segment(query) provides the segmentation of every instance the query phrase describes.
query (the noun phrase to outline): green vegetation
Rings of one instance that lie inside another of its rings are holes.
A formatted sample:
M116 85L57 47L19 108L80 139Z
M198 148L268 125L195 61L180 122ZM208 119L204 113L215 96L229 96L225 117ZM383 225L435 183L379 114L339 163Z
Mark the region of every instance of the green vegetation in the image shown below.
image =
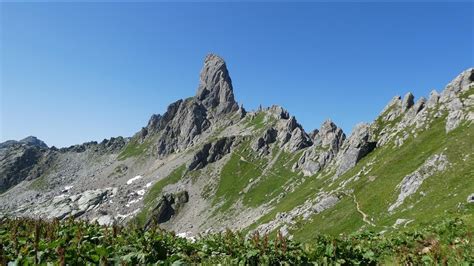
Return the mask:
M178 237L171 232L162 231L157 227L153 227L146 231L132 225L126 227L114 226L107 227L70 219L66 221L49 221L20 218L15 220L5 219L0 220L0 265L12 263L18 265L44 264L73 265L98 264L103 265L121 265L158 264L162 265L197 264L267 265L290 264L306 265L313 264L334 265L345 264L352 265L399 264L411 265L430 264L467 265L474 261L472 232L472 228L466 225L462 219L449 219L419 228L382 235L367 231L340 236L317 235L312 241L302 244L286 239L280 234L272 238L255 234L247 238L242 234L229 231L219 234L209 235L192 240Z
M166 177L162 179L155 183L147 193L144 198L144 203L145 205L149 203L158 197L161 193L163 188L168 185L176 183L182 178L184 174L186 169L186 165L184 164L174 170Z
M48 183L45 177L45 175L41 175L41 176L33 180L29 187L32 189L37 190L43 190L47 188L48 187Z
M392 143L378 148L364 158L352 169L331 184L322 180L308 180L294 192L285 197L276 207L279 211L287 211L308 197L308 193L316 193L320 187L325 191L337 190L340 184L365 169L365 173L361 174L359 180L349 183L345 189L352 189L362 211L368 215L375 227L363 222L361 214L357 210L353 201L350 197L344 196L336 206L313 216L311 220L294 228L295 239L302 241L313 239L316 231L336 235L340 233L348 233L367 228L379 231L390 230L397 219L405 219L415 221L407 227L429 222L442 213L444 218L460 215L466 218L466 223L473 224L472 208L463 204L472 190L470 177L474 176L474 158L472 154L474 147L474 128L465 123L447 135L445 131L445 116L435 119L428 130L416 131L417 137L411 135L401 147L394 147ZM405 176L416 170L432 155L442 153L446 155L450 164L447 170L436 174L427 178L417 192L406 199L403 205L398 208L391 214L387 212L388 207L397 199L400 190L397 186ZM270 220L274 217L276 209L267 216L262 217L263 221Z
M250 180L258 178L262 173L261 167L257 164L265 164L256 160L247 161L249 157L244 157L237 152L233 152L229 160L223 168L220 175L220 179L215 196L214 203L224 202L220 206L219 210L224 211L229 209L237 200L250 181Z
M244 203L249 206L255 207L269 201L269 199L275 198L279 193L283 192L287 184L299 176L290 170L292 166L301 155L301 151L294 154L287 153L283 151L280 152L277 147L274 147L274 156L278 156L275 162L271 168L267 170L265 175L259 177L258 182L255 183L244 196Z
M270 211L249 227L247 231L254 229L259 225L273 220L277 213L289 211L302 204L309 198L314 198L317 193L324 191L328 193L337 193L341 199L334 207L314 215L308 220L297 223L289 228L295 239L299 241L308 241L316 239L319 232L334 235L368 229L376 231L394 231L393 226L397 219L405 219L410 222L405 227L412 228L424 223L428 223L437 217L452 217L461 216L470 226L474 225L474 208L466 203L466 197L472 193L472 182L471 178L474 174L474 155L474 128L466 122L447 134L445 128L446 115L433 120L428 130L418 129L414 134L410 134L401 147L395 147L392 142L376 149L363 159L353 168L343 175L333 180L334 173L324 171L312 177L300 177L300 185L296 186L294 191L288 193L276 203ZM446 170L435 174L426 179L416 193L405 199L404 203L392 213L388 213L388 208L397 198L400 190L397 186L405 176L416 170L432 155L442 153L447 156L450 165ZM363 216L357 209L353 197L355 197L360 208L375 226L363 221ZM281 166L291 177L291 164L282 165L281 162L274 165ZM282 187L276 178L274 186L270 186L268 191L277 190ZM341 184L356 175L360 176L342 188ZM391 123L382 125L380 121L379 127L391 126ZM263 190L259 192L264 195L269 192ZM411 133L413 127L404 130ZM350 195L346 191L353 191Z
M140 144L136 139L132 139L125 147L121 152L118 157L118 160L124 160L130 157L134 157L138 156L142 154L148 149L150 145L150 141L146 141Z
M161 194L164 187L168 185L177 183L180 179L184 177L186 165L184 164L174 170L166 177L160 180L153 185L149 191L145 194L143 203L144 205L141 211L137 214L136 218L136 222L140 225L144 224L148 216L150 208L152 208L154 203L156 199L160 197Z
M254 129L260 129L266 126L267 124L265 121L266 113L264 112L259 112L253 117L249 118L247 125L249 127L254 127Z
M384 121L384 117L391 112L396 108L400 108L402 107L395 105L391 105L386 111L379 115L375 121L374 120L375 129L373 133L376 138L378 138L380 134L383 129L392 127L400 122L403 116L399 116L394 119L395 120L389 121Z

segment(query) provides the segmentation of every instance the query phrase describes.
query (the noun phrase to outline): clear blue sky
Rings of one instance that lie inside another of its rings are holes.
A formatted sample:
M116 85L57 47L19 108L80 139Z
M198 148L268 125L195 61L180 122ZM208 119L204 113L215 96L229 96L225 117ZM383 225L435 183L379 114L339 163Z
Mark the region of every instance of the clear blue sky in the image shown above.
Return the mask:
M411 91L418 97L428 95L431 89L441 89L462 70L473 66L473 3L353 3L100 3L33 3L11 4L2 3L1 8L1 141L34 135L44 140L49 145L64 146L121 135L130 136L144 126L153 113L162 113L170 102L196 94L203 57L211 51L226 59L233 82L236 99L248 109L278 104L288 109L308 131L318 127L325 119L331 118L346 131L350 131L355 124L362 121L371 122L392 97Z

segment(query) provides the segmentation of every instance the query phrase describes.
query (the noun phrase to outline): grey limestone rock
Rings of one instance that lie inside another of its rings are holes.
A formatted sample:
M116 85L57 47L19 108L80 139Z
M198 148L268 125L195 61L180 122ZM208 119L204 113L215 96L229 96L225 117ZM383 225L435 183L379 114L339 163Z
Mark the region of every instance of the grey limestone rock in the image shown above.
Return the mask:
M296 127L292 132L288 144L288 149L290 152L294 152L312 145L312 142L310 138L300 127Z
M176 214L182 206L182 205L186 204L189 200L189 195L187 191L182 191L175 193L168 193L161 196L157 201L151 212L151 214L148 218L145 224L145 228L148 228L154 224L159 224L164 223L170 220L172 216Z
M415 115L419 113L424 108L426 104L426 99L423 97L421 97L415 104L413 107L413 108Z
M412 93L410 92L408 92L404 97L402 103L402 112L405 112L414 105L414 97Z
M33 214L41 217L63 219L71 216L76 218L84 215L87 211L91 211L95 207L103 203L108 196L112 195L113 188L106 188L105 189L87 190L81 193L70 195L62 194L49 201L46 201L40 204L33 210Z
M427 159L422 166L421 166L415 171L408 175L404 177L400 184L396 187L400 189L400 192L397 199L388 209L389 212L393 212L397 208L402 205L405 199L409 196L415 193L419 188L425 179L429 177L438 172L444 171L449 165L447 158L444 154L435 154Z
M466 70L465 70L449 83L446 87L442 92L440 98L440 102L445 103L449 102L453 99L458 97L459 93L464 92L462 91L467 91L474 81L474 68L470 68Z
M343 149L337 159L338 168L336 172L336 177L341 175L350 169L355 166L358 161L372 151L376 146L376 142L370 142L370 125L365 123L361 123L356 126L348 140L345 144Z
M252 145L253 150L258 151L260 151L266 154L268 154L270 148L269 145L275 142L278 134L278 132L274 127L267 129L262 137L257 138L257 139Z
M318 172L329 164L336 156L345 141L345 135L341 128L337 127L331 120L326 120L321 126L320 130L316 131L313 131L313 145L309 149L305 150L303 154L298 161L293 167L293 169L301 169L304 175L309 176Z
M276 105L272 105L268 110L271 115L272 115L277 119L285 119L285 120L290 118L288 111L283 108L280 106Z
M315 139L320 137L321 141L321 144L323 148L328 148L333 151L338 152L343 143L346 137L341 128L337 127L331 120L326 120L322 125L318 133L317 135L316 133Z
M439 93L435 90L432 90L429 97L427 104L427 107L430 108L431 108L435 107L438 103L440 97Z
M292 152L308 147L312 145L312 140L308 135L303 129L301 125L299 124L294 116L291 116L285 123L283 127L279 129L278 136L277 134L277 139L280 143L280 147L284 148L289 151Z
M0 193L4 191L26 179L33 179L37 177L41 174L41 171L35 170L42 159L43 155L48 152L47 146L41 141L33 137L28 137L30 138L20 141L8 141L7 143L3 143L0 147Z
M226 64L222 58L213 54L209 54L205 59L204 66L201 71L200 78L200 82L196 96L197 100L201 101L204 106L209 109L215 108L217 114L223 114L237 111L239 108L234 98L232 83L227 69Z
M231 137L225 137L218 140L214 142L205 144L194 156L191 162L188 167L188 170L195 170L200 169L206 166L207 164L212 163L217 161L230 152L236 138L233 136Z
M194 144L196 138L209 128L214 121L230 113L238 113L240 118L245 117L246 113L244 107L239 107L234 98L232 83L225 63L223 59L216 55L211 54L206 57L200 76L200 81L196 96L183 100L179 100L171 104L163 115L153 115L150 119L146 128L138 133L137 132L136 138L143 142L148 138L159 135L155 150L159 156L163 157L172 153L183 150Z

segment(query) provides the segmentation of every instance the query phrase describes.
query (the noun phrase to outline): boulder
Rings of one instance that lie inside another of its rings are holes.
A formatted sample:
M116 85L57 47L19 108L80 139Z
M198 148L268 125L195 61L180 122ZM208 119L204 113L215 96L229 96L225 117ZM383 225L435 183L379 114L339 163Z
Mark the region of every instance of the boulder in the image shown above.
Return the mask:
M470 194L467 198L467 203L469 203L473 204L474 202L474 193Z
M55 197L51 200L40 203L33 211L33 214L40 217L63 219L71 216L75 218L79 217L105 202L108 196L112 195L114 190L111 188L104 188L106 189L87 190L81 193L70 195L63 194Z
M153 223L158 224L166 222L170 220L172 216L176 214L183 205L189 201L189 195L187 191L181 191L176 193L168 193L161 196L156 202L145 224L145 228L149 228Z

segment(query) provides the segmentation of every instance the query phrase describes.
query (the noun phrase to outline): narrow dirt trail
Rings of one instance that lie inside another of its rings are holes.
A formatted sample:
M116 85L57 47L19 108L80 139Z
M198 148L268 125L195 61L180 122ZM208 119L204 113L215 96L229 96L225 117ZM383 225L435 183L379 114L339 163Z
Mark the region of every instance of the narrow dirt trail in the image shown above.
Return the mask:
M365 213L364 213L360 207L359 203L356 198L356 197L353 193L347 194L349 193L344 193L348 196L351 196L356 206L356 210L361 214L364 222L372 226L375 226L375 224L371 222L369 216Z
M352 195L354 203L355 201L357 211L363 216L363 221L368 224L372 226L375 226L375 224L371 222L368 215L362 211L358 202L355 195L353 193Z

